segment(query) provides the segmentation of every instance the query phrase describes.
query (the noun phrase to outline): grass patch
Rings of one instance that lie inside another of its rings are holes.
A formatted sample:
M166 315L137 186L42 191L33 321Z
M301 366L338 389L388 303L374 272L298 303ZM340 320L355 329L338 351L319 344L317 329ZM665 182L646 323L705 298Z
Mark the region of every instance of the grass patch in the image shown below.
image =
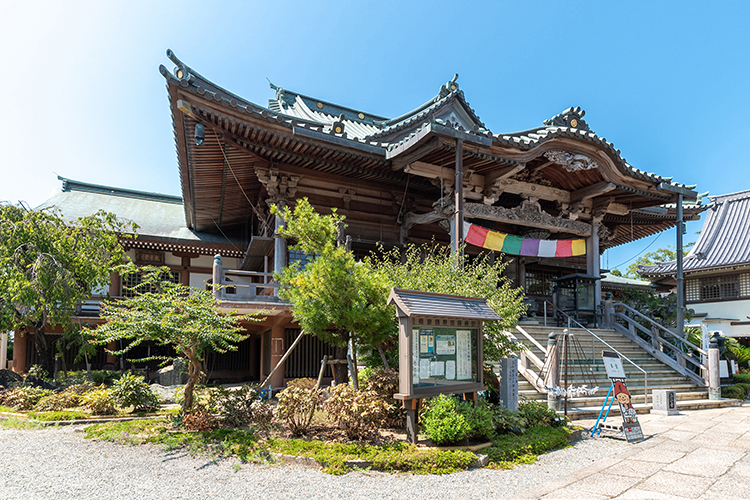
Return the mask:
M11 413L16 413L16 410L13 408L1 405L0 406L0 412Z
M523 435L504 435L496 437L493 441L493 446L482 451L490 457L490 467L504 469L511 468L516 465L534 463L539 455L551 450L562 448L569 446L568 437L573 430L568 427L530 427Z
M352 460L364 460L372 463L372 468L388 472L409 472L417 474L445 474L466 470L475 462L476 454L466 451L452 450L448 451L430 450L399 442L383 445L375 445L352 443L333 443L316 440L270 438L264 441L251 431L235 430L220 430L201 432L175 431L166 419L152 419L94 424L85 428L85 438L103 440L124 444L135 445L149 443L155 444L166 450L184 449L191 454L213 457L237 457L243 462L268 462L272 453L309 457L322 463L324 472L341 475L354 469L345 462ZM569 428L532 427L523 435L502 435L493 440L493 446L482 451L490 456L490 468L509 468L519 464L536 462L537 455L568 446Z
M31 419L39 421L65 421L86 419L90 417L90 415L86 413L78 411L67 411L63 410L61 411L37 412L28 412L27 416Z
M0 427L9 429L30 430L37 429L41 429L49 427L49 426L37 421L35 421L24 418L14 417L12 416L7 419L0 419Z

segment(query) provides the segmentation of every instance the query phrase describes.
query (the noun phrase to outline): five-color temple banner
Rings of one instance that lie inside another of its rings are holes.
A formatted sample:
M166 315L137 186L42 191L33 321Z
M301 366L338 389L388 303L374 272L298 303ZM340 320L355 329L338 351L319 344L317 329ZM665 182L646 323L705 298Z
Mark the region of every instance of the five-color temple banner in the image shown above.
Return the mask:
M586 255L586 243L585 239L567 240L544 240L522 237L493 231L471 223L464 223L464 241L473 245L513 255L545 257L568 257Z

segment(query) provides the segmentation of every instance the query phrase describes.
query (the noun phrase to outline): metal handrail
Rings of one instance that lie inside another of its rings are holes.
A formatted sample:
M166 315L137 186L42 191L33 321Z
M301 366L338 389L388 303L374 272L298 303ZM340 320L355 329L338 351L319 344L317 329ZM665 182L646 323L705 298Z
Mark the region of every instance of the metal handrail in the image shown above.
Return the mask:
M649 318L640 312L625 304L620 302L614 302L613 306L617 307L619 306L647 321L653 326L658 328L667 333L674 338L678 340L683 344L692 349L705 356L708 356L707 352L691 343L686 340L665 327Z
M638 370L644 374L644 400L645 404L648 404L648 382L647 378L648 376L647 371L642 368L597 335L566 313L558 309L556 312L564 316L568 319L568 329L570 329L570 322L574 323L600 342L605 345L623 359L625 360Z

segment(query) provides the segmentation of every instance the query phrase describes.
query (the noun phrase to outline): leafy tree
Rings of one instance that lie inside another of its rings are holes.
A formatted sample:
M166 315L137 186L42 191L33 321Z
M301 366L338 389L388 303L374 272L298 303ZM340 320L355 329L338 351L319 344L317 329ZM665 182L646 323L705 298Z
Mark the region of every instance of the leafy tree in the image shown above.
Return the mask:
M455 255L448 247L426 245L420 246L411 245L403 252L396 249L367 259L368 263L388 282L388 288L392 287L465 296L486 298L489 306L502 317L502 321L488 321L485 326L484 357L489 361L494 361L507 356L519 347L512 344L503 332L514 327L520 315L525 312L522 289L512 287L512 282L502 275L507 265L498 260L493 263L484 255L471 259L463 256L462 266L457 266ZM391 310L392 336L396 337L397 327L394 314Z
M638 269L638 265L649 265L662 262L668 262L676 260L677 254L674 246L668 246L665 248L660 248L652 252L649 252L637 258L627 269L623 276L627 278L636 279L641 279ZM695 243L689 243L684 246L683 255L687 255L689 248Z
M336 357L342 359L346 357L346 347L351 337L366 345L376 345L389 331L393 321L393 315L386 306L388 283L380 273L374 273L370 267L356 262L351 251L336 243L336 236L344 218L333 209L331 215L323 216L317 213L305 198L297 201L294 210L286 207L278 211L285 222L280 234L297 242L290 247L298 249L315 258L303 267L296 262L285 268L277 278L281 285L279 296L291 303L292 314L302 330L336 346ZM336 383L346 382L348 369L343 365L335 365L334 376Z
M193 394L195 385L199 380L202 360L208 351L224 352L238 349L235 344L247 337L241 333L241 320L257 320L265 311L242 316L233 313L223 314L218 307L218 302L211 292L172 282L167 279L169 268L148 266L138 269L132 264L120 267L120 274L142 273L141 283L133 287L134 297L126 300L105 300L102 316L108 321L92 331L99 345L122 339L131 341L123 349L113 353L120 356L145 341L171 346L189 361L188 376L182 410L188 412L192 409L194 398ZM151 357L135 361L147 361L158 358Z
M55 342L45 330L59 325L66 329L81 303L92 296L92 290L109 285L111 269L124 258L124 251L118 240L138 228L135 224L122 222L113 214L102 211L73 221L65 221L62 214L54 209L32 210L21 204L0 203L0 329L16 329L24 332L29 327L35 334L35 344L40 366L50 374L54 371Z

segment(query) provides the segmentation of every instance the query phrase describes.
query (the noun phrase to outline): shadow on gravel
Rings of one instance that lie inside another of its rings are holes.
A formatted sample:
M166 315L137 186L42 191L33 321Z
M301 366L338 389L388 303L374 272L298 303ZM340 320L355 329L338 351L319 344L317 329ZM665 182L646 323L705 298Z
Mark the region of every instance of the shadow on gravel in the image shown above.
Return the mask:
M187 453L170 452L165 454L167 456L162 460L163 462L175 460L182 458L185 458L189 456Z

